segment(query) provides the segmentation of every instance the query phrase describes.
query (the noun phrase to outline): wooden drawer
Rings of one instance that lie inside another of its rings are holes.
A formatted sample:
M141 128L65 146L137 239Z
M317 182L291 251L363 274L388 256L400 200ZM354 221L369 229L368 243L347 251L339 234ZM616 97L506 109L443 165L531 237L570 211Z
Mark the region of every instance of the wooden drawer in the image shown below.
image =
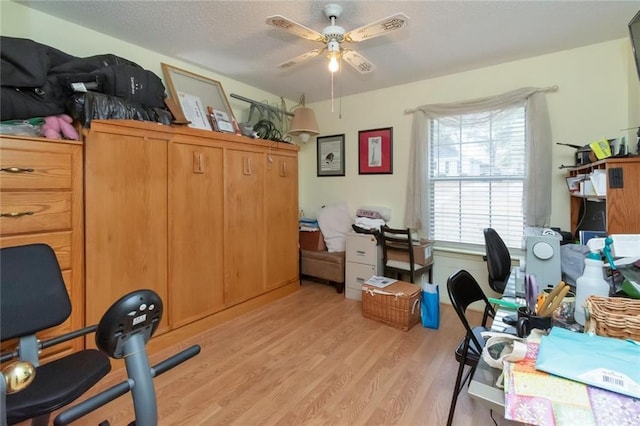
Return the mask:
M72 154L23 150L15 148L4 148L0 157L0 163L2 170L0 177L0 189L4 190L11 189L70 189L72 181ZM12 173L11 168L17 169Z
M51 246L55 253L61 270L70 270L72 266L71 262L72 254L71 231L60 232L41 234L18 235L0 238L0 247L12 247L31 244L42 243ZM66 285L69 287L69 280Z
M72 196L70 191L62 191L60 192L5 192L1 194L1 203L0 207L2 215L15 214L15 217L0 216L0 235L60 230L71 229L71 214Z

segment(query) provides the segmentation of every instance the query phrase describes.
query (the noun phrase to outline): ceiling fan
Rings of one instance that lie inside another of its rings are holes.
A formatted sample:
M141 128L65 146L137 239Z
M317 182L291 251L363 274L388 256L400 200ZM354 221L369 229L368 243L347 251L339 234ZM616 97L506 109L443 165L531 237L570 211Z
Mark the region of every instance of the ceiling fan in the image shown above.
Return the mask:
M341 58L363 75L369 73L375 69L373 63L360 54L353 50L342 46L343 42L354 43L380 36L407 27L409 17L402 13L398 13L347 32L343 27L336 25L336 21L340 16L343 10L342 6L335 4L327 4L324 8L324 14L330 21L330 25L324 28L321 33L300 24L280 15L271 16L266 18L266 23L273 26L305 39L322 43L323 47L312 50L278 65L279 68L286 69L300 64L320 55L328 50L329 70L333 73L339 69Z

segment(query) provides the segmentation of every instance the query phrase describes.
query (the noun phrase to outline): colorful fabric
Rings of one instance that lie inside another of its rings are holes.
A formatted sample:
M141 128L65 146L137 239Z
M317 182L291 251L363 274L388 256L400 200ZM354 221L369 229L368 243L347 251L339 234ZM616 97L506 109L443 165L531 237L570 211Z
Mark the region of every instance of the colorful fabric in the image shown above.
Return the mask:
M504 362L505 386L505 418L532 425L551 426L575 425L588 426L612 425L621 426L640 426L640 399L635 398L586 385L536 370L535 365L539 347L538 343L527 343L527 354L524 360L516 363Z

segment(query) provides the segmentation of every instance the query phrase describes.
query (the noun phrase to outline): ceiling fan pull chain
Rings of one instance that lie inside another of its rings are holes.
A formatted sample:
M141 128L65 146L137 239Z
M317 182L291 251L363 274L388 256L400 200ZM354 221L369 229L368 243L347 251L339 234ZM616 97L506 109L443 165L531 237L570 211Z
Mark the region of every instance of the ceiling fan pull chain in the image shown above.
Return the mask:
M330 73L331 77L331 111L333 114L334 110L334 73Z

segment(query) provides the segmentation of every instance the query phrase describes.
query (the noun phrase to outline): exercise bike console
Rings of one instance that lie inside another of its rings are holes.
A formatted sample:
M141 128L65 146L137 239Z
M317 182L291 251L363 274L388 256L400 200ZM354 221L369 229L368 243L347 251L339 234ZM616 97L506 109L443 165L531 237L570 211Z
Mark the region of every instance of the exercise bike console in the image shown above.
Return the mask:
M163 311L163 304L158 294L150 290L140 290L124 296L111 306L103 316L98 325L95 336L98 348L113 358L119 359L126 355L125 347L129 339L140 334L145 345L159 326Z
M158 294L151 290L138 290L125 295L113 304L103 316L96 329L96 343L99 349L115 359L124 358L128 379L61 413L54 420L54 426L66 425L74 421L131 390L135 413L135 420L132 424L140 426L157 426L157 403L152 379L198 354L201 349L199 345L195 345L165 360L153 367L149 367L145 345L149 341L159 325L163 310L163 304Z

